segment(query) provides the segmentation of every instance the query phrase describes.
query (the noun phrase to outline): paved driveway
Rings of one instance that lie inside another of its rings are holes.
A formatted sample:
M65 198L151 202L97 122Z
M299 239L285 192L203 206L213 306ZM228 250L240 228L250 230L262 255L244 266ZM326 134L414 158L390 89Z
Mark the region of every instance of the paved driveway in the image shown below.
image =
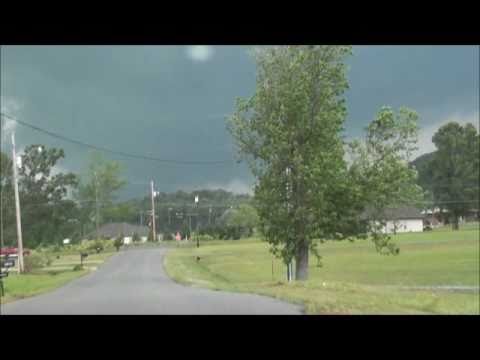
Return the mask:
M94 272L74 281L52 292L2 305L2 314L191 314L301 314L301 307L271 298L255 295L230 293L184 286L173 282L166 274L163 268L163 258L167 250L163 248L139 249L121 252L111 258Z

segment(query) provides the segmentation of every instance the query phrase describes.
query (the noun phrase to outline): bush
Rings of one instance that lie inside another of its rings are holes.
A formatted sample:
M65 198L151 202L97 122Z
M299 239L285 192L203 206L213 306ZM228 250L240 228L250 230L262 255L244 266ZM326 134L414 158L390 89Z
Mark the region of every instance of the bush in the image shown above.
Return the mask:
M132 241L136 243L141 241L141 239L138 233L134 233L132 239Z
M97 253L98 253L104 250L104 245L102 241L100 240L95 240L95 241L89 244L87 248L87 250L94 251Z
M83 266L79 264L78 264L73 267L73 271L78 271L83 270Z
M46 265L46 261L45 257L40 254L35 252L34 254L33 252L29 255L24 257L24 269L25 273L30 273L43 267Z
M202 235L198 235L199 241L209 241L214 240L214 237L210 235L206 234Z
M48 253L46 253L45 255L44 253L44 258L45 264L46 266L50 266L51 265L53 261L53 257Z
M118 252L120 248L123 244L123 235L122 233L119 237L114 240L114 247L115 247Z
M166 232L164 235L164 238L163 239L167 241L171 241L175 239L174 238L173 236L170 232Z

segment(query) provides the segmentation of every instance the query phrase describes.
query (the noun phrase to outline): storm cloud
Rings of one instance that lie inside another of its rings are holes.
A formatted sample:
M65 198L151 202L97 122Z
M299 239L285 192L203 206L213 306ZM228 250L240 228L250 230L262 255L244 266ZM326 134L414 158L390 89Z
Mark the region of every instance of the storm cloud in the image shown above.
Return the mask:
M71 138L120 151L182 161L205 161L232 160L226 164L210 166L202 165L176 165L107 156L122 161L129 184L125 196L144 196L148 190L147 182L153 178L161 191L218 186L241 192L249 190L252 179L247 166L235 163L233 143L225 127L225 116L233 111L234 99L251 95L255 87L255 66L246 46L1 46L1 102L2 110L24 121ZM349 61L350 89L347 94L349 116L346 123L346 136L357 137L382 105L407 106L417 110L421 117L421 126L429 130L458 114L464 114L461 119L475 119L478 115L479 79L479 47L459 46L354 46L354 55ZM9 123L2 131L2 150L10 148L3 134L15 127L19 147L35 143L65 148L66 158L59 166L80 173L85 169L88 151L84 148L55 139L27 128ZM428 143L428 134L420 140ZM421 148L429 149L428 144L420 144Z

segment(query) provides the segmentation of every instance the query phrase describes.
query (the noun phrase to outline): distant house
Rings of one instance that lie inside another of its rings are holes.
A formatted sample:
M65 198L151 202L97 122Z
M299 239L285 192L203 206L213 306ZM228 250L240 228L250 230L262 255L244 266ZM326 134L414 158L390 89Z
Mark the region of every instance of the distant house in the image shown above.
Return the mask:
M385 210L384 217L386 220L386 224L381 231L384 233L394 233L417 232L422 232L424 228L424 216L419 209L409 206L403 206L405 207L391 208ZM364 215L368 214L368 211Z
M132 238L135 233L139 235L142 238L148 236L149 230L148 226L141 226L127 223L123 222L124 223L109 223L102 225L99 229L98 233L101 238L110 239L118 238L119 236L123 234L124 238ZM97 232L95 231L91 233L90 237L97 237Z

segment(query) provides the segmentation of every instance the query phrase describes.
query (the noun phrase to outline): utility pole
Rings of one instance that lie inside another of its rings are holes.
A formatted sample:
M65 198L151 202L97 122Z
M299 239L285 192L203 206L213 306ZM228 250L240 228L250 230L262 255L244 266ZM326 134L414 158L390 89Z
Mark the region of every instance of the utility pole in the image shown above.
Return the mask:
M18 246L18 272L21 273L24 271L23 252L23 243L22 234L21 219L20 204L18 186L17 161L15 145L15 135L13 132L11 137L12 141L12 157L14 184L16 211L17 236Z
M152 229L153 241L156 241L156 235L155 218L155 206L154 199L155 195L154 190L154 183L152 179L151 181L151 194L152 212Z
M99 240L99 214L98 195L98 185L97 174L95 170L94 174L95 180L95 193L96 211L96 230L97 240Z
M291 168L287 166L286 171L286 180L287 178L286 185L286 192L287 206L287 210L290 214L291 205L289 201L290 199L290 187L289 180L291 172ZM291 283L293 276L293 270L292 261L291 259L287 265L287 281Z

